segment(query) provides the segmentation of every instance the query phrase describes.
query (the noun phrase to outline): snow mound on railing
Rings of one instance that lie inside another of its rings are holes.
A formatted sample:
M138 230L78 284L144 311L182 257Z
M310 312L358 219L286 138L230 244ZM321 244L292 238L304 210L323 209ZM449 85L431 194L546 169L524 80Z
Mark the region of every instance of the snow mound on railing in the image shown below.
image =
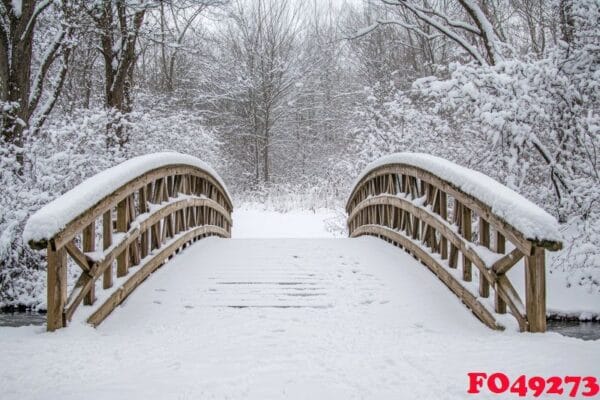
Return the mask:
M206 163L196 157L175 152L160 152L136 157L96 174L41 208L28 219L23 232L24 242L48 240L62 230L68 223L122 186L135 178L155 169L171 165L187 165L196 167L206 172L214 177L224 189L227 195L231 198L223 181L217 173Z
M559 225L556 219L545 211L521 195L490 177L484 174L456 164L452 162L429 154L404 152L385 156L369 164L358 177L354 183L353 188L369 173L376 168L390 164L404 164L414 166L427 171L449 182L463 191L489 206L494 213L523 234L526 238L541 241L562 241L559 229Z

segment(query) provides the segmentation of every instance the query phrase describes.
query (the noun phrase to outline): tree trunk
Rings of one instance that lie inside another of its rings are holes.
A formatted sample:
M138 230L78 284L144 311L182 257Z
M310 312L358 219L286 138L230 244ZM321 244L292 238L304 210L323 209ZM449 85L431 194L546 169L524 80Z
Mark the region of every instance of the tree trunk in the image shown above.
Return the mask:
M22 8L20 17L14 14L11 0L2 0L5 9L10 10L7 16L9 23L9 31L0 28L0 37L1 41L0 52L1 98L4 105L2 113L2 136L5 141L18 147L23 146L23 134L32 114L29 104L29 99L31 88L31 71L33 35L36 18L32 18L36 5L36 0L26 0L22 2ZM19 161L22 162L22 155L18 155Z

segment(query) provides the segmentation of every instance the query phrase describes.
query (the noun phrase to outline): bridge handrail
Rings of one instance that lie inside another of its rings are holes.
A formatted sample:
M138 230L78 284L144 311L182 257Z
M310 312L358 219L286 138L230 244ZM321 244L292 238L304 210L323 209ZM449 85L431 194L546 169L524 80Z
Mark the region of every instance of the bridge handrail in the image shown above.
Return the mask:
M487 325L495 329L502 329L482 298L489 297L490 287L495 291L493 312L503 314L508 307L523 331L545 331L546 323L545 282L545 250L553 251L562 248L558 224L554 218L515 192L489 177L440 158L420 153L398 153L381 159L369 165L357 179L346 206L350 236L373 235L383 238L405 249L427 266ZM525 258L525 306L506 274L521 258ZM479 286L475 294L464 282L472 281L472 264L478 269ZM458 256L462 254L462 276L457 280Z
M44 207L29 218L24 231L24 239L34 248L47 248L48 271L47 328L53 330L66 326L81 303L92 305L96 300L96 281L102 277L103 287L109 294L103 304L88 318L88 322L96 326L134 289L150 274L176 253L193 241L213 235L229 238L232 224L231 213L233 208L231 198L219 176L207 165L197 158L177 153L156 153L134 158L91 177ZM82 270L71 291L67 293L67 257ZM116 259L116 278L126 277L119 287L113 287L113 265ZM102 251L96 251L96 241L102 244ZM128 274L130 269L135 267L135 273Z

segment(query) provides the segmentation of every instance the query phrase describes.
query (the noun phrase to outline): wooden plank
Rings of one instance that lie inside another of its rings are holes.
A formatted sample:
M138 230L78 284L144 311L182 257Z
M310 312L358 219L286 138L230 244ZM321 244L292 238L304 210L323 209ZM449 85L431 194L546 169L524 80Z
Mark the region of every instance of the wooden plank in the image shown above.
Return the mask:
M155 222L150 229L151 235L151 247L150 249L151 251L155 249L160 247L161 239L160 226L160 222Z
M120 201L117 205L117 224L116 231L120 233L124 233L128 231L128 197ZM125 248L122 253L117 256L117 277L121 277L127 275L128 268L129 254L129 249Z
M439 191L439 199L438 203L439 213L440 217L445 221L447 221L447 198L446 193L438 189ZM446 237L442 235L440 245L441 249L440 253L442 259L448 259L448 243Z
M147 195L147 186L142 186L138 191L138 196L139 210L140 214L142 214L148 212Z
M461 232L463 237L470 243L472 239L472 226L471 211L467 206L462 205L462 217ZM472 268L471 261L467 255L463 251L462 263L463 281L472 281Z
M141 236L140 247L141 247L140 252L140 256L143 260L149 253L150 241L150 229L147 229L142 232Z
M517 248L516 248L508 254L502 258L496 261L490 268L495 274L499 275L504 274L510 270L522 257L523 259L523 253Z
M505 237L500 231L496 230L495 250L497 253L504 254L505 252ZM494 299L495 303L495 311L502 314L506 313L506 304L496 289L496 294Z
M494 306L495 312L501 314L505 314L507 310L506 309L506 304L502 298L502 297L499 292L499 289L496 285L495 291L494 302Z
M495 291L502 299L504 305L509 307L512 315L516 318L521 331L528 331L528 322L525 315L523 313L524 307L518 294L508 279L505 275L502 275L497 278Z
M103 249L105 250L109 248L112 244L112 211L108 209L103 215ZM113 272L112 263L105 271L103 277L103 288L107 289L113 286Z
M67 256L65 248L60 248L55 250L49 245L47 251L47 261L48 265L47 270L47 330L52 331L66 326L66 322L64 318L64 308L67 298Z
M79 250L74 243L75 242L71 242L66 244L64 248L74 261L75 261L76 265L80 267L85 273L89 273L91 267L89 262L84 253Z
M490 227L488 222L483 218L480 215L478 219L479 225L478 230L479 240L479 244L489 249L490 245ZM480 296L485 298L489 297L490 291L490 286L489 281L480 274L479 281L479 292Z
M543 248L537 247L534 250L534 254L525 258L525 275L526 313L530 332L546 332L546 295L545 272L545 253Z
M89 225L85 228L82 234L82 249L84 253L91 252L95 252L95 241L96 237L95 226L95 221ZM84 305L91 305L96 301L95 292L95 285L92 285L90 289L87 293L84 299Z

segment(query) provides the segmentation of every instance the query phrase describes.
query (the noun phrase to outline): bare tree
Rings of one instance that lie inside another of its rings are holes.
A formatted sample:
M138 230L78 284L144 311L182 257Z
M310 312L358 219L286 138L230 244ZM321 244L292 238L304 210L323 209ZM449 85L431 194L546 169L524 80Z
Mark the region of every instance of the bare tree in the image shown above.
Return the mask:
M213 7L219 7L224 5L225 0L193 0L174 2L168 2L161 0L158 15L159 19L160 39L159 37L160 54L159 58L161 79L162 88L168 93L172 93L175 87L176 73L176 64L182 52L192 50L185 46L184 40L189 30L198 29L195 26L199 16L207 9Z
M19 148L23 145L25 134L33 135L42 125L52 110L61 91L68 67L68 63L73 43L73 30L71 18L73 11L68 0L53 1L25 0L21 2L3 0L0 4L0 95L2 102L2 138L7 142ZM44 54L35 54L33 50L37 23L41 16L51 10L61 20ZM51 78L49 73L54 66L57 70L57 75ZM22 163L24 158L20 154L17 159ZM38 67L34 69L37 60Z
M209 90L220 119L224 124L241 128L241 132L232 132L253 170L255 183L261 182L269 182L271 178L271 158L276 132L274 128L289 112L286 102L287 97L300 77L305 71L305 65L300 62L302 55L297 45L302 31L302 23L299 3L293 4L287 1L258 0L250 3L237 1L230 16L231 20L227 27L218 38L220 45L219 53L214 56L210 69L212 76ZM223 119L224 111L230 118ZM237 125L231 121L238 121Z
M440 8L431 7L427 1L407 0L381 0L385 4L403 8L411 13L418 20L426 24L455 43L480 64L485 65L493 65L503 59L501 37L490 21L483 8L475 0L456 0L453 6L458 6L458 13L455 12L456 7L450 7L444 2ZM390 24L396 24L425 37L432 37L414 24L397 18L393 20L379 20L371 29L375 29L377 25Z

